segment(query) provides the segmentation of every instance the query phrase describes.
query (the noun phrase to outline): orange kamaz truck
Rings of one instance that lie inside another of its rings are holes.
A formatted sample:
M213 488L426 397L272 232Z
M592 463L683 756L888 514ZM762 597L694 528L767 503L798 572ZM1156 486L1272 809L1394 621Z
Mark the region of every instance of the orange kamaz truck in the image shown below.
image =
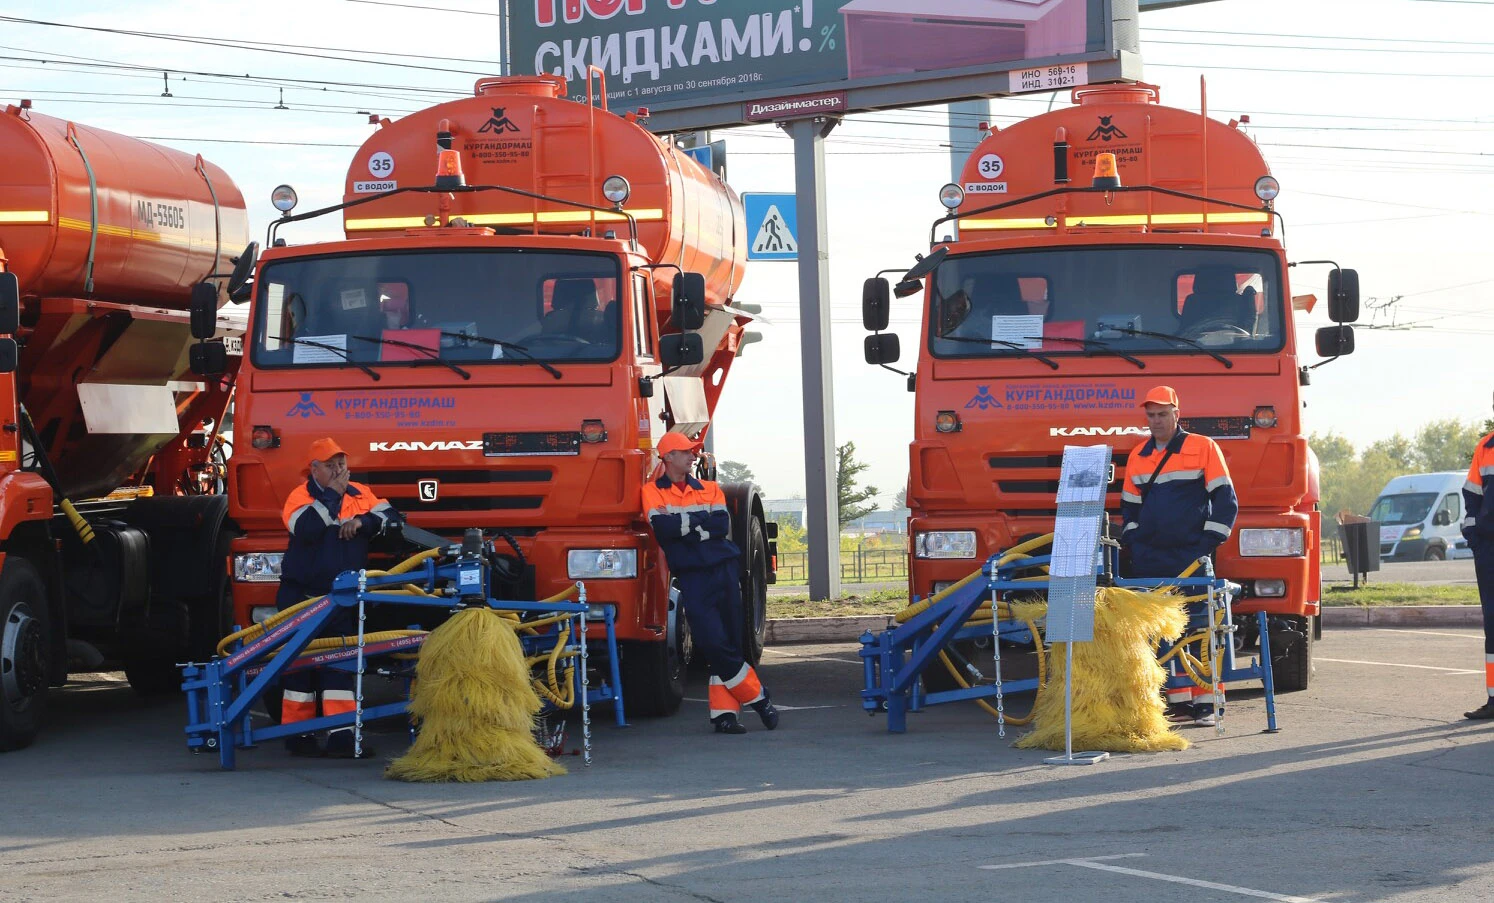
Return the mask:
M1155 86L1123 85L1075 89L1072 104L991 133L971 152L959 183L945 186L940 199L950 212L935 223L930 252L892 292L886 280L868 280L864 298L868 363L889 365L900 356L896 335L884 334L889 297L923 294L924 310L916 374L909 377L917 409L907 491L912 541L909 591L923 597L966 575L993 553L1053 528L1056 486L1064 445L1110 444L1115 468L1106 508L1116 515L1127 453L1148 435L1139 405L1148 388L1165 383L1179 391L1183 429L1214 438L1224 451L1241 507L1233 534L1217 552L1216 571L1245 587L1235 611L1270 613L1278 689L1305 688L1320 601L1320 526L1317 463L1306 441L1302 393L1312 371L1301 359L1294 309L1310 309L1311 297L1292 298L1282 216L1274 207L1278 186L1255 143L1237 124L1161 105ZM1331 358L1351 352L1358 305L1357 275L1334 266L1328 274L1330 319L1316 336L1318 355Z
M220 429L231 395L233 353L219 377L201 380L189 372L189 305L195 289L203 298L207 332L229 333L215 313L233 258L247 243L248 225L242 195L221 169L193 155L40 114L24 100L0 114L0 366L0 751L25 746L37 736L50 687L63 683L70 672L122 667L137 690L158 692L179 686L175 663L210 653L229 620L219 604L224 591Z
M669 570L640 511L640 488L656 467L655 441L669 430L702 437L739 350L750 341L748 313L730 303L743 277L747 243L740 200L731 189L632 115L619 118L602 104L566 100L563 78L529 76L481 79L472 96L383 123L352 158L343 203L326 211L342 217L346 240L295 246L295 222L316 214L288 215L273 226L277 236L258 261L235 415L239 440L228 471L230 514L242 535L232 543L233 607L240 624L272 613L287 535L280 511L289 492L307 479L308 448L314 439L331 435L347 450L353 474L425 531L458 539L465 528L482 527L509 555L493 582L501 598L542 599L584 580L590 605L614 608L627 710L635 714L668 714L680 705L689 635L671 604ZM764 636L766 585L774 578L773 537L756 485L726 485L736 543L743 549L744 651L756 661Z

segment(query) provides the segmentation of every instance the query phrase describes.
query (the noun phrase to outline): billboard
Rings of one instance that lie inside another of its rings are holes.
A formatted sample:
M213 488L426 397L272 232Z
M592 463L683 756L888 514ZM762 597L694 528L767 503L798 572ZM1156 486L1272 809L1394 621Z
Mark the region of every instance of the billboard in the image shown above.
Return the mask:
M1136 0L510 0L510 46L514 72L564 74L574 97L585 100L588 66L605 71L609 106L618 112L648 107L657 131L697 128L823 112L835 113L1059 88L1132 76L1119 63L1136 52Z

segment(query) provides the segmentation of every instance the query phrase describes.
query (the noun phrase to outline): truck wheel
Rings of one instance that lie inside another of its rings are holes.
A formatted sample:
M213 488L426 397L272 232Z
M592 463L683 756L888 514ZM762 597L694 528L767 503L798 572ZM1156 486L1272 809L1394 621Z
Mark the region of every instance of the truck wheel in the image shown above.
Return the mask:
M675 642L646 642L628 641L619 643L620 668L625 708L628 714L647 717L671 715L678 711L685 695L685 666Z
M1423 561L1443 561L1446 557L1446 553L1444 548L1440 546L1429 546L1425 552Z
M745 566L741 586L744 619L742 627L743 634L742 651L744 660L755 667L760 662L766 638L767 543L761 520L754 518L749 525L747 547L744 551Z
M165 656L148 652L126 659L124 666L125 676L131 688L138 695L146 698L163 696L180 690L182 682L181 674L171 656Z
M49 647L50 627L46 590L39 575L31 563L20 557L10 556L0 574L0 751L16 750L30 745L34 740L44 717L49 683L47 653Z
M1271 618L1270 625L1270 642L1272 657L1274 687L1277 692L1293 692L1307 689L1312 671L1312 657L1313 633L1305 618L1297 617Z
M220 535L213 560L216 564L215 576L207 594L190 601L188 656L192 662L206 663L215 655L218 642L230 633L233 620L232 595L232 583L228 568L228 560L231 553L231 543L237 534L226 529Z

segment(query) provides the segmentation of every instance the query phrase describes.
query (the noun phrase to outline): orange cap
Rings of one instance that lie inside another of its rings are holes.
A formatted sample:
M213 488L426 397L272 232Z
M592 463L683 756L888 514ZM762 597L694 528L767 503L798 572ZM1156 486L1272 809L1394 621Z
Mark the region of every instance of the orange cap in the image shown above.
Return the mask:
M689 439L685 434L677 432L668 432L660 439L656 447L658 452L661 457L671 452L680 451L690 451L694 454L698 449L697 444Z
M319 438L311 443L309 451L309 460L326 462L336 455L346 453L333 438Z
M1171 386L1159 385L1149 391L1142 402L1143 407L1148 404L1165 405L1180 407L1177 394Z

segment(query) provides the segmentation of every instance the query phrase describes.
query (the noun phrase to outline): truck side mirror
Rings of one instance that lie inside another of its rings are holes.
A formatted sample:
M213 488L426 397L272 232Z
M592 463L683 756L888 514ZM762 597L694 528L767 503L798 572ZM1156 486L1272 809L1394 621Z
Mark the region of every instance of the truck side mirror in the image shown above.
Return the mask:
M216 315L218 296L218 289L213 283L203 282L193 286L190 302L190 323L192 337L199 340L211 339L216 332Z
M211 377L221 376L227 369L227 353L223 342L200 342L191 346L189 350L189 365L192 372L200 376Z
M1357 270L1335 268L1330 272L1328 280L1328 311L1330 319L1337 323L1349 323L1357 321L1359 314L1360 295Z
M13 335L19 330L19 280L16 274L8 272L0 272L0 334Z
M0 342L0 373L7 374L17 372L19 353L17 341L12 338L2 338Z
M234 261L235 266L226 283L226 292L229 298L235 303L241 303L248 298L248 281L258 256L259 246L257 242L250 242L242 253Z
M883 365L897 362L900 357L900 343L898 335L894 333L880 333L864 337L864 350L866 362L872 365Z
M1315 338L1316 349L1319 356L1327 358L1335 358L1350 354L1355 350L1355 343L1353 327L1345 325L1330 327L1323 327L1317 330Z
M864 328L869 331L880 332L888 328L890 313L890 286L888 280L882 277L874 277L866 280L863 285L862 313Z
M679 273L674 276L671 323L682 331L690 331L699 329L704 325L705 311L705 281L703 275L696 273Z
M668 370L698 364L704 360L703 342L699 333L679 333L662 336L659 343L660 357L662 362Z

